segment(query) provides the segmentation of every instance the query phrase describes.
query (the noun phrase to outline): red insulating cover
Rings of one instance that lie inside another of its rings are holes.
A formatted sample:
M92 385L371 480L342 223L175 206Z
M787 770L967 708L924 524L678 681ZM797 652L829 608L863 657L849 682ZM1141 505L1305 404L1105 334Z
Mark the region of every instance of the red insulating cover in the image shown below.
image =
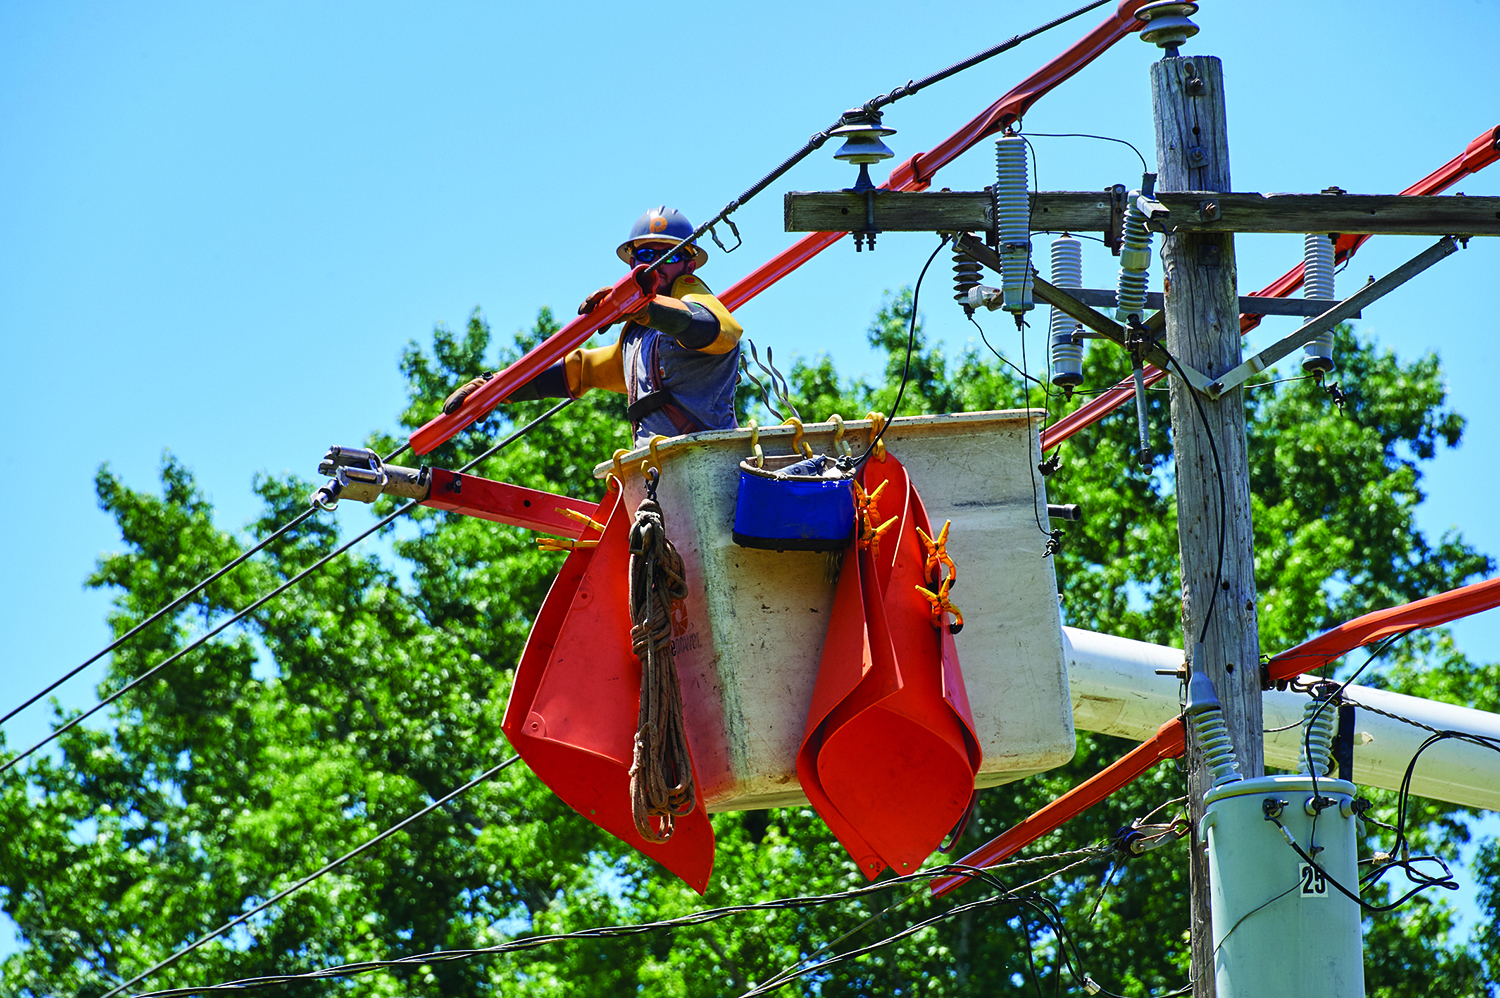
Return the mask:
M914 872L961 818L972 796L981 756L953 639L931 623L928 603L914 587L937 588L924 569L925 553L915 528L933 535L920 499L900 463L890 456L868 462L860 474L867 492L888 481L880 502L882 517L899 514L899 522L872 548L851 547L844 559L797 767L803 791L866 876L872 879L888 866L898 873Z
M542 781L579 814L666 867L701 895L706 890L714 858L714 834L701 797L693 813L677 819L673 837L665 843L647 843L635 829L628 778L638 720L641 668L629 641L631 626L628 612L629 532L633 518L624 507L614 481L593 517L606 525L598 547L573 551L567 558L538 615L519 664L502 728L519 754Z

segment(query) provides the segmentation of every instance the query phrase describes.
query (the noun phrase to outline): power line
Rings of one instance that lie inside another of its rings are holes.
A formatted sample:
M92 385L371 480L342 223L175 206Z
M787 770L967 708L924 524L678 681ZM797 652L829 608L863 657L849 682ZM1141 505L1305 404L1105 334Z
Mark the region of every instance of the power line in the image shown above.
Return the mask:
M42 740L0 765L0 774L5 772L126 693L150 679L167 666L191 652L318 570L361 541L419 505L419 501L413 500L377 522L369 528L183 648L103 699L100 703L62 725ZM463 466L459 472L465 472L526 434L548 418L570 405L574 400L567 398Z
M233 560L156 611L149 617L135 626L102 649L5 714L0 720L2 724L39 700L90 665L112 651L118 648L138 633L181 605L190 598L232 570L317 512L317 507L311 507L303 512Z
M779 972L770 979L740 998L745 998L778 987L816 968L800 969L819 954L837 945L863 929L910 902L927 889L925 883L915 887L913 891L872 915L842 934L826 942L807 954L791 966ZM992 875L996 870L1034 864L1062 858L1071 858L1082 855L1092 858L1103 852L1108 852L1111 848L1095 845L1087 847L1039 856L1016 859L985 868ZM1039 883L1080 864L1073 863L1032 883Z
M310 507L255 545L156 611L149 617L27 700L0 717L0 726L99 659L106 655L216 581L314 514L317 508ZM404 443L383 460L388 463L409 449L409 443Z
M945 913L863 949L840 955L825 964L839 963L909 935L931 923L977 908L1002 903L1039 903L1051 906L1044 898L1017 895L1018 890L1005 887L987 871L956 864L946 865L832 894L783 898L769 901L719 907L669 919L641 923L596 927L568 932L525 937L486 947L434 951L392 959L353 962L296 974L270 975L205 986L168 989L137 994L133 998L177 998L189 995L227 993L306 981L344 978L383 969L439 963L514 952L583 939L620 938L712 922L738 914L827 905L941 877L962 876L983 881L995 888L998 894L948 909ZM1025 886L1031 887L1091 859L1080 860Z
M1141 163L1143 174L1150 172L1143 154L1133 143L1123 139L1108 136L1085 133L1042 133L1026 131L1023 137L1040 137L1081 138L1092 139L1116 143L1129 147L1137 156Z
M803 146L736 198L732 200L718 213L677 244L681 246L695 241L764 190L825 143L835 129L855 121L864 122L869 116L902 98L975 66L1026 41L1103 5L1109 0L1093 0L1079 8L993 46L920 80L908 82L842 115L829 127L812 135ZM654 272L670 254L665 254L647 267L647 273Z
M297 974L273 975L239 980L203 987L177 988L137 994L133 998L159 998L238 991L309 980L343 978L382 969L453 961L530 949L574 940L620 938L711 922L742 913L826 905L888 890L894 887L942 876L958 875L986 879L990 875L973 867L951 864L833 894L795 897L708 909L674 918L642 923L596 927L568 932L525 937L487 947L433 951L394 959L353 962Z
M515 755L373 837L299 881L284 889L260 904L186 946L127 981L107 992L100 998L110 998L197 949L329 872L361 854L397 832L471 789L490 779L520 759L520 755Z
M1200 647L1205 640L1222 585L1222 581L1227 522L1227 502L1225 481L1218 450L1211 426L1196 391L1189 390L1188 394L1191 398L1209 443L1214 465L1219 495L1218 539L1216 576L1210 598L1209 606L1204 618L1197 642ZM1164 342L1157 342L1157 346L1166 356L1171 365L1175 367L1184 384L1188 383L1188 378L1179 361L1167 349Z
M911 309L908 341L902 377L891 411L890 418L884 422L864 453L856 461L856 465L862 465L874 451L886 431L897 416L904 392L910 378L911 360L915 342L915 329L918 319L918 307L921 284L931 264L949 241L949 236L943 234L939 243L920 272L914 289Z
M1086 854L1081 858L1028 883L1012 888L1006 887L993 877L993 867L982 876L971 873L970 876L996 888L996 892L984 898L958 905L934 916L911 925L871 944L837 954L829 959L783 972L739 997L754 998L778 989L795 979L825 968L863 956L947 919L977 909L1006 904L1035 908L1041 919L1062 942L1069 937L1060 912L1052 902L1039 895L1022 893L1079 866L1092 862L1111 849L1094 846L1038 858L1045 859ZM1075 947L1071 961L1066 948L1060 947L1067 969L1081 985L1084 976L1073 965L1077 957ZM867 920L839 938L844 939L911 898L907 897ZM1033 978L1037 977L1028 933L1028 958L1032 963ZM973 870L968 867L956 867L960 870ZM1005 866L1022 865L1018 861Z

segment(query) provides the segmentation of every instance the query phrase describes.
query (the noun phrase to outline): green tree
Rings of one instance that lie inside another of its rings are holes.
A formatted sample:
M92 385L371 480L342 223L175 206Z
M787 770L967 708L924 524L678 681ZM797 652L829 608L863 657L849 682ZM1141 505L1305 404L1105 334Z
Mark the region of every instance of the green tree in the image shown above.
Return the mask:
M2 966L5 993L98 995L511 754L499 726L514 665L560 556L539 552L526 532L422 508L386 530L387 555L347 555L116 705L107 728L74 728L57 748L0 777L0 902L20 927L24 946ZM572 813L519 764L144 983L181 986L497 942L515 936L669 917L706 906L846 890L862 878L809 808L716 815L716 876L704 899ZM1263 646L1271 652L1356 613L1449 588L1494 567L1454 535L1430 542L1414 526L1422 462L1459 440L1463 420L1446 409L1435 358L1406 363L1343 330L1339 342L1342 376L1360 392L1343 415L1312 382L1259 386L1248 396ZM378 971L339 987L348 994L737 994L796 963L874 941L948 908L922 891L894 892L830 905L752 915L650 935L594 940L495 957ZM1133 419L1128 409L1067 442L1048 493L1084 505L1088 518L1068 531L1056 562L1068 623L1150 641L1179 644L1175 522L1164 393L1151 393L1149 411L1159 455L1149 474L1135 465ZM98 497L119 524L124 550L102 560L91 584L116 592L113 626L120 633L304 507L308 481L258 479L264 514L241 535L220 528L187 469L168 457L158 491L136 491L102 468ZM1180 845L1126 861L1102 854L1038 886L1057 906L1083 968L1116 993L1175 989L1186 976L1185 862ZM824 995L1032 993L1059 984L1059 938L1034 908L1011 906L970 911L858 960L818 970L786 990ZM1035 406L1056 417L1066 405L975 348L951 357L929 347L905 291L883 302L869 336L890 358L880 384L844 380L827 357L795 362L788 375L804 420L891 408L913 342L903 413ZM1451 938L1451 913L1435 898L1367 924L1369 993L1481 994L1496 974L1495 897L1488 887L1486 927L1472 941ZM336 518L315 518L118 652L102 688L113 689L333 549L366 515L347 503ZM583 399L475 471L486 476L580 496L599 494L591 468L627 441L618 397ZM1383 661L1376 682L1495 710L1497 667L1468 662L1440 631L1407 639ZM402 358L411 397L399 422L408 431L431 417L448 389L491 365L491 332L477 313L460 334L441 328ZM995 835L1128 749L1120 740L1081 734L1075 762L1049 774L983 792L959 853ZM1115 829L1182 794L1182 776L1167 764L1033 848L1043 854L1108 840ZM432 464L455 468L546 407L532 403L500 409L429 456ZM1414 841L1449 855L1464 833L1464 810L1422 801ZM1087 358L1088 385L1106 386L1126 374L1119 352L1095 346ZM547 310L499 352L502 364L558 328ZM1002 871L1016 885L1063 866L1059 861ZM1017 334L989 329L986 340L1021 363ZM747 385L741 388L742 410L766 418ZM1042 369L1040 337L1031 337L1030 373ZM399 438L376 434L370 444L387 453ZM1494 877L1493 842L1479 864Z

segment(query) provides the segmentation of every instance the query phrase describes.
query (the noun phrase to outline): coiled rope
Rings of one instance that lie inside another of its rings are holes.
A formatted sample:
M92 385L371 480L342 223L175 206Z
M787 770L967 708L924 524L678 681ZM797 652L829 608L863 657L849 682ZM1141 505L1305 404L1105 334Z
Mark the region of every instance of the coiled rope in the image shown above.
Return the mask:
M671 646L671 603L685 599L687 591L682 559L666 535L662 508L655 500L653 487L637 508L635 523L630 532L630 567L629 610L632 622L631 640L642 669L639 713L633 760L629 773L634 822L638 831L647 842L660 843L672 838L676 817L691 813L695 806L695 790L685 731L681 690ZM651 817L660 817L659 829L652 826Z

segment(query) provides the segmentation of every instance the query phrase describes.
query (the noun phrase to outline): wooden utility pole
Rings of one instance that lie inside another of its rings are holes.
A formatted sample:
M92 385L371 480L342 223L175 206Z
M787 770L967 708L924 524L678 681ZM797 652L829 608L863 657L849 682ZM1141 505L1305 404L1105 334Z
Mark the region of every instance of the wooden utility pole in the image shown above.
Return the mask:
M1215 399L1199 396L1173 368L1170 399L1175 462L1185 645L1193 672L1207 672L1218 692L1243 777L1263 775L1261 686L1243 390L1236 388ZM1241 358L1235 255L1231 233L1199 233L1163 236L1167 351L1182 364L1215 379L1240 364ZM1151 68L1159 187L1160 191L1231 191L1222 65L1216 57L1169 55ZM1198 837L1204 794L1211 784L1211 772L1202 766L1198 747L1190 736L1191 894L1191 942L1194 995L1213 996L1215 978L1206 851Z

